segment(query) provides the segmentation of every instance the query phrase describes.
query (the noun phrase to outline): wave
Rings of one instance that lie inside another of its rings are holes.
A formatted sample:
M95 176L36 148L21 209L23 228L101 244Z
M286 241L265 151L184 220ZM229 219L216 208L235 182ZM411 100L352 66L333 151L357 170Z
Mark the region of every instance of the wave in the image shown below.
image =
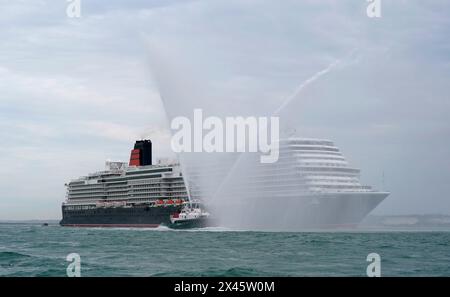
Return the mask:
M176 270L153 274L152 276L157 277L162 277L160 276L169 277L179 276L190 277L202 277L206 276L219 277L240 277L263 276L273 276L273 273L268 273L268 272L251 268L239 267L233 267L226 269L210 269L199 271L186 271Z
M223 227L205 227L201 228L183 229L172 229L164 225L160 225L160 226L152 228L140 227L94 227L82 228L88 230L99 230L104 231L108 230L113 231L147 231L145 232L152 231L160 231L181 232L238 232L242 231L243 232L247 230L242 230L234 229Z
M175 229L169 229L171 230L179 232L231 232L238 231L229 228L223 227L205 227L201 228L183 229L179 229L173 230Z
M85 230L104 231L147 231L145 232L152 231L171 231L173 230L167 227L168 226L161 225L157 227L86 227L82 228Z
M3 260L14 260L27 258L31 258L31 256L29 255L23 254L16 252L6 251L2 251L4 252L0 252L0 261Z

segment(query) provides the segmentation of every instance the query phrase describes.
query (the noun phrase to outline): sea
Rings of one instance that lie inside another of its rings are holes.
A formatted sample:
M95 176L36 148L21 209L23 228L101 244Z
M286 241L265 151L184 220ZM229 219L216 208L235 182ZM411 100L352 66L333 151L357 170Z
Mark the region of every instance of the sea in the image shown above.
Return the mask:
M188 230L173 230L163 227L153 229L77 228L61 227L56 224L45 226L35 223L1 223L0 228L0 276L19 276L66 277L73 258L67 260L67 256L74 253L79 256L80 277L103 276L366 276L368 266L372 263L374 253L379 256L379 271L382 276L450 276L450 231L391 231L357 230L333 232L260 232L241 230L232 230L220 227Z

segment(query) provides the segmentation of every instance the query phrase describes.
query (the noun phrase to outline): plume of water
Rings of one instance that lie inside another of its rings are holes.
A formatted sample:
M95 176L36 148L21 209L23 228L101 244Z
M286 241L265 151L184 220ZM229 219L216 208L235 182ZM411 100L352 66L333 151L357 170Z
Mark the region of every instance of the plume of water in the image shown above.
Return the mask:
M302 91L309 85L317 80L322 76L330 72L334 68L342 61L336 60L333 62L324 69L319 71L309 78L304 81L296 88L294 92L283 100L281 105L273 112L272 116L277 116L295 99L299 96ZM230 170L221 183L217 189L217 192L214 194L213 199L216 199L218 193L222 190L224 185L227 184L229 177L234 174L236 169L246 153L240 155L233 164Z
M252 187L254 177L262 170L277 171L277 165L261 165L257 153L180 153L179 157L190 197L196 199L202 199L209 207L213 215L226 227L260 229L286 229L292 225L293 217L297 224L301 224L301 220L295 220L296 216L308 217L307 213L301 215L299 210L314 203L313 199L307 198L301 200L296 197L294 208L283 204L291 202L276 199L278 194L282 200L283 193L270 193L263 187ZM252 111L241 110L239 106L229 104L227 100L214 98L207 84L199 82L196 78L201 77L196 68L187 66L181 61L175 61L176 54L170 55L167 49L162 50L152 43L149 47L150 66L169 120L177 116L184 116L192 120L192 113L195 108L202 108L204 113L224 118L228 115L241 116L245 113L252 115ZM280 116L289 105L300 96L303 90L342 64L342 60L336 60L301 83L290 96L286 97L275 111L266 113L266 115ZM273 175L273 179L266 183L277 185L277 180L286 176L294 176L297 180L291 185L299 192L304 191L304 180L296 174L296 169L293 164L288 164L283 170L283 175Z

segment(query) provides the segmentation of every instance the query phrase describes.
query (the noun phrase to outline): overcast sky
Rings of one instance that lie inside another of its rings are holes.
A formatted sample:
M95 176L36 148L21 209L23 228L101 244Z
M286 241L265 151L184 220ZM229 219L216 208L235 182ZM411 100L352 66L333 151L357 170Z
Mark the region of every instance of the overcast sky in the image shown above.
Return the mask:
M60 218L60 206L65 198L65 181L103 168L105 159L127 160L135 138L152 137L157 157L169 156L167 121L149 61L156 59L148 45L164 49L164 57L175 64L185 64L181 77L192 77L210 87L212 100L230 100L244 109L273 110L305 80L338 59L342 62L333 71L316 81L293 101L286 113L301 136L332 139L344 153L351 165L361 169L363 183L391 191L391 195L375 210L375 214L450 213L450 3L446 0L414 1L382 0L382 17L374 20L366 16L366 0L332 1L247 1L237 0L215 1L155 1L81 0L82 18L69 18L66 14L67 0L0 0L0 219L35 219Z

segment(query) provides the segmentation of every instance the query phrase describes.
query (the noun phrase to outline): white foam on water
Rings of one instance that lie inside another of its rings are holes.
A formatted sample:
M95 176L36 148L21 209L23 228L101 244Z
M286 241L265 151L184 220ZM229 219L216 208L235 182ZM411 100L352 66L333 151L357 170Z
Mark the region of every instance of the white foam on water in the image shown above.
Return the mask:
M107 230L116 231L121 231L125 230L132 231L171 231L173 230L167 227L168 226L161 225L157 227L87 227L79 228L77 229L88 230L99 230L103 231Z
M236 231L234 230L229 228L221 227L204 227L202 228L182 229L178 229L177 231L181 231L196 232L225 232Z

